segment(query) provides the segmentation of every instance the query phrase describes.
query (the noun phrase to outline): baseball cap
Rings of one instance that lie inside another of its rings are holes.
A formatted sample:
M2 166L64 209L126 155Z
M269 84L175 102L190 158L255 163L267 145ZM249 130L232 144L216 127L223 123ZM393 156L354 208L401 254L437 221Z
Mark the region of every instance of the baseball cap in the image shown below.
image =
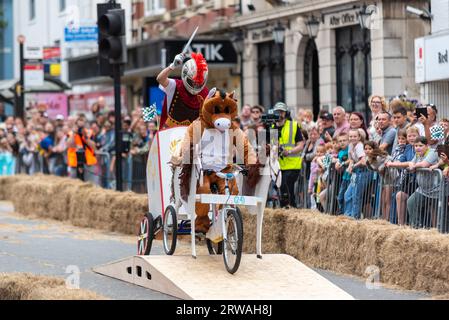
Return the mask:
M282 102L278 102L274 107L273 110L276 111L281 111L288 112L288 108L286 104Z
M332 121L334 121L334 118L332 114L328 112L323 112L325 113L321 114L320 119Z
M56 120L65 120L64 116L60 114L56 116Z

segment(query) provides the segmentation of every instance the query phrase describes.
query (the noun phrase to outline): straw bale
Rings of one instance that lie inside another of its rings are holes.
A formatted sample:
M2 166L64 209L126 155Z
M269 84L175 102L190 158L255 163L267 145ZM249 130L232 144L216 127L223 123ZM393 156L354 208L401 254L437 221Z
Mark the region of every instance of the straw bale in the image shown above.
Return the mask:
M72 290L67 288L64 280L59 278L34 275L30 274L20 274L18 273L10 274L0 273L0 300L105 300L106 298L87 290Z

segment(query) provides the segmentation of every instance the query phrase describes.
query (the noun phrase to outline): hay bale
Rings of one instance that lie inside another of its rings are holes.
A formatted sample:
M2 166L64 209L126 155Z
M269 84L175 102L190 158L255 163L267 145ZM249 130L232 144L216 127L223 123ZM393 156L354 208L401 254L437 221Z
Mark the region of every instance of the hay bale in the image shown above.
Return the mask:
M85 290L71 290L67 288L64 280L59 278L39 276L30 274L18 274L20 273L8 274L2 273L0 276L0 300L103 300L107 299L93 292Z
M24 215L34 214L40 217L54 219L60 221L67 221L76 226L93 228L127 234L135 234L142 217L148 210L147 196L130 193L119 193L114 191L102 189L91 184L72 179L49 176L39 174L34 176L17 176L13 179L0 179L2 185L7 185L10 190L4 197L13 202L16 211Z
M286 217L282 210L271 210L267 209L264 215L262 242L262 250L266 253L283 253L285 250L284 228L286 224L285 221ZM247 210L243 208L241 208L243 218L244 232L244 238L243 251L247 253L256 253L256 235L257 217L249 214Z

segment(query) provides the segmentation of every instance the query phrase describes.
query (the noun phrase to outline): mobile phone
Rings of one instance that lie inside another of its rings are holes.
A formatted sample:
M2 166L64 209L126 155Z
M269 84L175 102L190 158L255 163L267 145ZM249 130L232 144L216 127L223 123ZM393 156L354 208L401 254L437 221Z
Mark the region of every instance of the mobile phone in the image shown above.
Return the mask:
M424 115L424 117L428 118L428 115L427 108L423 107L425 108L416 108L416 109L415 113L418 119L422 116L420 115Z
M449 146L447 145L438 145L436 150L437 150L438 155L440 156L442 156L440 155L444 153L449 159Z

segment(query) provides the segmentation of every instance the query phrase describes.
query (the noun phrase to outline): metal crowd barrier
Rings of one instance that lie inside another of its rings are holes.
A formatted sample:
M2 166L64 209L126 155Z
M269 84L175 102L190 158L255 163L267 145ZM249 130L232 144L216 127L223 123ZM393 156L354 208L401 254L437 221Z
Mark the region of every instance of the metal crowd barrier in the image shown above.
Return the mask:
M394 224L409 225L415 228L436 228L441 232L445 233L449 232L448 206L449 202L449 179L444 177L441 170L421 169L411 172L407 169L387 168L381 173L372 171L365 168L358 172L358 178L352 174L351 180L353 197L350 205L356 208L353 218L370 219L384 219ZM342 173L338 172L332 164L327 179L325 213L334 215L339 214L348 214L348 208L344 207L347 201L341 201L341 196L345 187L341 178ZM349 186L345 193L346 199L348 199L348 193ZM358 189L353 191L356 184Z
M122 159L122 171L123 191L132 191L138 193L147 193L146 182L146 174L147 154L131 156ZM115 164L115 158L106 152L96 152L97 164L91 167L87 167L88 174L96 177L95 181L89 180L106 189L116 189Z

